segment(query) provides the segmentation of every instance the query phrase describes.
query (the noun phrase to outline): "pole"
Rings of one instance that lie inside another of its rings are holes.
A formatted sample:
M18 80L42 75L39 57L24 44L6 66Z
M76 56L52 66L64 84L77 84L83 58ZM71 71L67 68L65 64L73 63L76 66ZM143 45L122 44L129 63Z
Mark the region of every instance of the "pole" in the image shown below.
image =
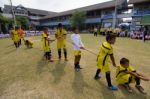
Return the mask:
M10 0L11 7L13 19L14 21L14 26L16 26L16 19L15 15L12 4L12 0Z
M113 15L113 28L116 28L116 24L117 14L117 0L115 0L115 11Z

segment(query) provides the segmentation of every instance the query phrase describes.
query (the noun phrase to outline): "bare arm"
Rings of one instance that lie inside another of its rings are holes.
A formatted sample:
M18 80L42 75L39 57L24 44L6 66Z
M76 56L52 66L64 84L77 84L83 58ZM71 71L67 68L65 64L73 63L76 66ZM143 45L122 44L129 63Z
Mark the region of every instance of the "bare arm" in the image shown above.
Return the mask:
M126 73L131 74L131 75L141 79L145 81L150 81L150 79L145 76L140 74L141 73L134 72L126 71Z
M114 55L112 53L110 56L112 63L114 67L117 67L115 61Z

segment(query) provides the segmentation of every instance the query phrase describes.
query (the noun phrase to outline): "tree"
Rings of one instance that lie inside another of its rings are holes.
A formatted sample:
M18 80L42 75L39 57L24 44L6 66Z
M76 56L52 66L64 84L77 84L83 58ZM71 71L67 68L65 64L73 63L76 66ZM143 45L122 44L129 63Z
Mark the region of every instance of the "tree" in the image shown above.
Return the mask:
M27 25L29 21L30 20L26 17L22 16L16 16L16 20L18 27L19 25L24 27L25 28L29 27Z
M70 19L71 26L74 27L82 27L85 22L86 18L86 13L84 12L75 11Z
M3 16L0 14L0 31L2 31L4 33L8 33L9 25L12 24L12 19L7 18Z

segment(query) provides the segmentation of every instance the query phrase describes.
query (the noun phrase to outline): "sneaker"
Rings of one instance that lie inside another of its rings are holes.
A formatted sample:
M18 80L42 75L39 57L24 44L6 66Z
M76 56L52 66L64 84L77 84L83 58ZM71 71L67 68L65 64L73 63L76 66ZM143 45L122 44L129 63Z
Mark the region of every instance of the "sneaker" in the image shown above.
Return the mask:
M49 59L49 62L53 62L55 61L51 59L50 61Z
M78 73L80 70L79 68L75 68L75 69Z
M130 86L126 84L123 84L123 88L124 86L130 94L131 93L133 92Z
M101 78L101 76L95 76L94 79L97 80Z
M138 85L134 86L143 94L147 94L144 90L144 88L142 86Z
M84 69L78 64L77 68L80 69Z
M116 86L111 85L113 86L109 87L108 88L113 91L117 91L118 89L118 87Z
M65 57L65 61L68 61L67 57L66 59Z

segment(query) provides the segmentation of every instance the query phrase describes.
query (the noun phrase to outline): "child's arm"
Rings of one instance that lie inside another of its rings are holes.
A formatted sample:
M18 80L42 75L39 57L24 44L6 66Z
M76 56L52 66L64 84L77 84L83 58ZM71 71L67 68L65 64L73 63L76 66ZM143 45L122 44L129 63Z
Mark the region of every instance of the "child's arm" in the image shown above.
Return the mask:
M85 50L84 44L83 43L80 37L80 47L81 45L80 49L84 49Z
M145 76L140 74L141 73L134 72L126 71L126 73L131 74L131 75L141 79L145 81L150 81L150 79Z
M112 63L114 67L117 67L115 61L114 55L112 53L110 56Z

